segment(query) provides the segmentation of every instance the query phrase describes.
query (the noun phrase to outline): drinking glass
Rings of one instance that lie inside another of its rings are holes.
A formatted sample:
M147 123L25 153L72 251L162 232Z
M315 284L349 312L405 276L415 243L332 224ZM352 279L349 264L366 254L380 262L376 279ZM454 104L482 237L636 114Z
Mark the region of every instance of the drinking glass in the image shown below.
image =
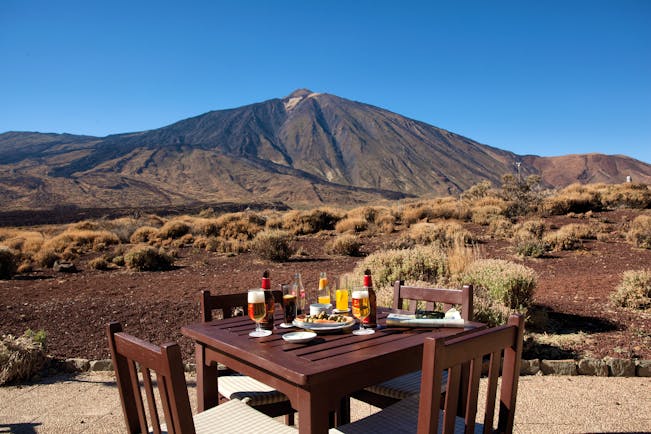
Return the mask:
M352 310L353 316L359 320L360 324L360 328L353 331L353 334L358 335L366 335L375 333L375 330L365 328L363 321L370 315L370 307L368 290L357 289L352 292Z
M349 291L346 278L342 278L339 279L336 291L334 291L334 297L336 304L336 310L339 312L347 312L349 309L348 303L349 297Z
M281 287L283 295L283 302L284 322L279 327L287 328L293 326L293 322L296 317L297 313L297 295L291 284L282 284Z
M250 319L256 322L256 330L249 333L249 336L256 337L262 337L270 335L272 332L269 330L262 330L260 323L266 317L267 313L264 290L257 288L255 289L250 289L247 294L248 308L248 312Z

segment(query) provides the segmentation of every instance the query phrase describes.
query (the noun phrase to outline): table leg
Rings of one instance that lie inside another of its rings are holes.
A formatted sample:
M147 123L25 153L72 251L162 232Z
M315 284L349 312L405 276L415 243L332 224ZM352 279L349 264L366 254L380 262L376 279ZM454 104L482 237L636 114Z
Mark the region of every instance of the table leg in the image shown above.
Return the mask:
M311 393L303 393L299 398L299 406L298 410L299 418L299 434L320 434L327 434L329 429L329 409L326 401L322 398L311 396Z
M195 344L196 374L197 372L197 404L198 412L204 411L217 405L218 401L217 364L206 361L205 348L202 344Z

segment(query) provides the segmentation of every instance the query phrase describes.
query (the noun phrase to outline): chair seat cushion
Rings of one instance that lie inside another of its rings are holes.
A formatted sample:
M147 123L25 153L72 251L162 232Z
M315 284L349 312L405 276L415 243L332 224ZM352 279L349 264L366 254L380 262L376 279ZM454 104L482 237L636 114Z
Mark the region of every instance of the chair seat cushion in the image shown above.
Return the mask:
M379 395L397 399L403 399L420 393L421 375L421 371L417 371L390 380L382 383L371 386L365 388L366 391ZM447 377L447 371L444 371L442 378L442 383L441 392L444 393L446 389Z
M349 434L374 433L389 432L393 434L412 434L417 432L417 428L419 404L419 395L415 395L404 399L378 412L350 424L344 425L336 428L330 429L329 434L338 434L342 433ZM459 417L455 417L455 432L464 432L464 420ZM474 433L482 433L483 429L483 425L476 423ZM439 419L439 427L438 432L441 433L442 421L442 410Z
M254 409L248 405L236 399L234 399L225 403L209 409L194 416L195 428L197 434L208 433L212 434L229 433L253 433L278 434L290 433L295 434L299 431L294 427L285 425L277 420L273 419Z
M285 425L272 418L269 417L238 400L234 399L200 413L196 414L193 418L196 434L229 434L241 432L244 433L254 433L263 432L266 434L295 434L299 431L294 427ZM161 434L168 434L167 428L167 424L161 424ZM150 433L154 432L150 428Z
M271 387L250 377L242 375L224 375L218 377L218 390L221 395L229 399L237 399L242 401L251 406L257 406L282 402L288 400L287 396L277 391Z

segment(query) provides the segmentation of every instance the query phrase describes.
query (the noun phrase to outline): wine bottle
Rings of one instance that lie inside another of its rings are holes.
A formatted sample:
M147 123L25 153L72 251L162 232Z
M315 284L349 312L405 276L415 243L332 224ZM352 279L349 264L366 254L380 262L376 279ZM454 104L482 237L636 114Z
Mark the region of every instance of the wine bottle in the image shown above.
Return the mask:
M364 289L368 291L369 299L370 313L368 317L363 320L363 324L368 328L375 328L377 325L377 305L376 294L373 288L372 281L371 272L368 268L364 273L364 277L363 282Z
M266 308L266 315L263 321L261 321L261 328L267 330L273 330L274 326L274 318L275 304L273 294L271 290L271 285L269 277L269 271L265 270L262 277L261 284L261 288L264 292Z

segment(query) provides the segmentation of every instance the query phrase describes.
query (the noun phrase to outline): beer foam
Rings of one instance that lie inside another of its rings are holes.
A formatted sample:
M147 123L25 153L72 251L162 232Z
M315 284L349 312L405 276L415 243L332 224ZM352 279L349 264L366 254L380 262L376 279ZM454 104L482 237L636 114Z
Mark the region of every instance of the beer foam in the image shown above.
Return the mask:
M366 290L357 290L352 292L352 298L356 299L367 298L369 297L368 291Z
M260 290L258 291L249 291L248 294L248 303L265 303L265 300L264 291Z

